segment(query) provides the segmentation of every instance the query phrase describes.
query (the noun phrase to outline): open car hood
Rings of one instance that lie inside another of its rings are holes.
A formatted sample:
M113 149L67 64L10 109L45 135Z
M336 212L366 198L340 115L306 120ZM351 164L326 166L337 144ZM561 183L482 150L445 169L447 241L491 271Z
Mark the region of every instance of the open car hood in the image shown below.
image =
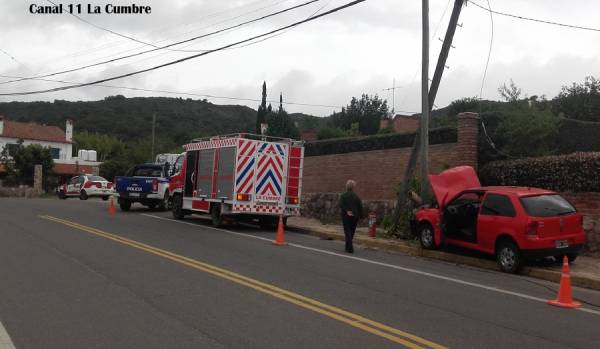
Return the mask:
M452 199L465 189L479 187L481 186L480 182L474 169L469 166L459 166L444 171L437 175L429 175L428 177L432 188L440 208L444 207L448 201Z

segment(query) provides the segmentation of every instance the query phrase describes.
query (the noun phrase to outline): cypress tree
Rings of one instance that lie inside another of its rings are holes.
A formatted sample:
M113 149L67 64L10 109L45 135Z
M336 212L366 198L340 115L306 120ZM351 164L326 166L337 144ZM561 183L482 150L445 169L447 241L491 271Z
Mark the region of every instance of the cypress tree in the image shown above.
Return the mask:
M266 88L266 81L264 81L262 87L262 99L261 104L258 108L256 122L256 132L257 134L261 134L261 124L266 122L266 116L267 112L266 99L267 95Z

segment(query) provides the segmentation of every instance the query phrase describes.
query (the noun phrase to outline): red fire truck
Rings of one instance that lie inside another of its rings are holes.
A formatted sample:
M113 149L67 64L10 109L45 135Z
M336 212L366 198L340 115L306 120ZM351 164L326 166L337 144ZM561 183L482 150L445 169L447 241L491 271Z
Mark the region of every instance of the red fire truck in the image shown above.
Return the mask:
M184 146L185 151L175 163L170 181L170 193L173 205L173 218L183 219L185 215L196 213L211 214L213 225L220 226L225 222L238 221L257 221L264 228L271 228L276 226L279 216L286 217L299 214L302 185L302 173L304 150L303 142L290 139L248 134L235 134L194 140Z

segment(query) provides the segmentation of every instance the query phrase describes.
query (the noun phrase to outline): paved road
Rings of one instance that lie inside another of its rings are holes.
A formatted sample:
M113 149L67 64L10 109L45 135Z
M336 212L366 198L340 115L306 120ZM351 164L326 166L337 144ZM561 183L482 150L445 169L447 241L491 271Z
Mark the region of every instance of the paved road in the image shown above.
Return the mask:
M397 347L420 348L600 348L600 303L600 293L576 288L574 296L586 303L583 310L564 310L545 305L544 300L555 297L556 285L537 280L361 248L353 256L345 255L341 242L321 240L307 235L287 233L288 247L279 247L269 244L275 234L250 227L233 227L223 230L213 229L205 219L191 217L182 222L170 220L168 213L137 209L111 217L106 214L106 203L100 201L0 199L0 321L17 348L380 348Z

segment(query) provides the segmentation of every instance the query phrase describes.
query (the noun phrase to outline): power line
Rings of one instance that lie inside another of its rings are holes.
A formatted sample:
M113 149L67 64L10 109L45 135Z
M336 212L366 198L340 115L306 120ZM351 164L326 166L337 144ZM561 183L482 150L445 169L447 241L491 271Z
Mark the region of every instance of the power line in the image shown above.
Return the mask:
M161 93L177 95L182 95L199 97L240 101L261 102L261 99L243 98L244 97L224 96L187 92L142 88L118 85L96 84L96 86L108 88L128 90L146 92ZM319 104L283 101L282 103L288 105L293 105L315 107L342 109L342 106ZM52 79L36 78L32 80L73 85L81 84L81 82L77 82ZM19 78L18 76L10 75L0 75L0 77L7 78ZM270 103L279 103L282 101L276 100L266 100Z
M118 46L126 40L120 40L107 43L88 49L74 52L54 58L56 60L67 57L78 57L92 52L104 50L104 49ZM268 0L257 0L257 1L231 9L223 10L202 16L193 23L203 22L201 21L205 19L219 16L219 15L239 9L244 8L257 3L266 1ZM214 25L230 21L248 14L253 13L277 5L290 0L281 0L270 5L256 9L228 19L198 29L204 29ZM153 30L148 33L163 32L169 28L173 28L176 26L164 26ZM105 57L106 58L135 50L143 47L135 47L137 48L130 49ZM178 37L187 34L196 30L195 28L194 30L179 34L174 35L169 37ZM167 39L163 39L153 42L154 45L160 42L167 41ZM192 23L188 23L183 26L188 26Z
M479 103L478 110L479 108L480 121L486 140L491 147L498 153L509 158L515 158L510 155L498 149L487 131L485 123L482 116L482 96L483 90L491 56L492 49L493 45L494 35L494 25L493 16L494 12L491 8L490 0L486 0L488 5L488 10L490 17L490 23L491 27L489 48L485 67L480 88Z
M495 14L514 18L524 20L541 23L559 26L575 29L600 32L600 28L585 27L583 26L573 25L545 20L528 17L498 11L492 10L481 5L473 1L468 1L477 7L481 9L489 12Z
M6 81L0 83L0 85L5 84L38 78L42 78L69 73L101 65L110 63L129 58L156 51L174 46L223 32L236 28L271 17L287 12L306 6L321 0L311 0L298 5L297 5L278 11L235 25L188 39L152 49L128 55L115 58L92 64L75 68L52 73L31 77ZM203 50L202 53L214 52L216 50Z
M227 49L231 47L258 39L302 24L328 15L353 6L365 1L367 0L355 0L348 3L319 14L267 32L214 49L201 53L179 59L152 67L124 74L123 74L86 83L60 87L50 89L34 91L18 92L0 93L0 96L29 95L66 90L76 88L98 84L135 75L155 70L180 63L189 60Z
M119 33L107 28L105 28L94 23L90 22L75 14L69 11L68 14L74 17L80 21L96 28L110 33L117 36L139 43L156 48L157 46L153 45L152 43L148 43L140 40L133 37L129 36ZM56 3L51 0L45 0L48 2L56 6L58 6Z

